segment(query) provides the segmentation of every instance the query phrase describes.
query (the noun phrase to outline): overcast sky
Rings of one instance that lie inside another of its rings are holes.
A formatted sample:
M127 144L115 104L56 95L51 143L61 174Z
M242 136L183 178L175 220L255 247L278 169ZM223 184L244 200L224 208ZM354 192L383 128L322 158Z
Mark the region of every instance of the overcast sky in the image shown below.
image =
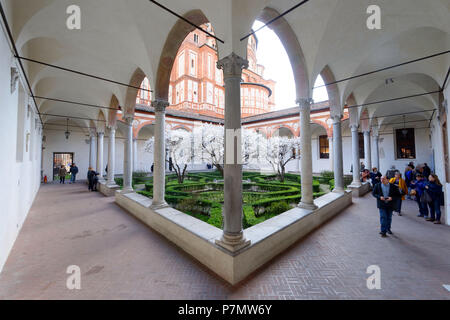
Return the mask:
M265 66L265 71L264 78L276 81L275 97L277 109L282 109L294 107L296 98L295 91L295 84L292 70L288 56L281 42L278 37L270 28L267 27L255 33L258 39L258 44L257 57L258 63ZM314 92L313 98L315 102L323 101L328 99L325 87L324 88L316 89ZM256 30L264 24L256 20L252 28ZM323 84L323 80L319 77L316 86Z

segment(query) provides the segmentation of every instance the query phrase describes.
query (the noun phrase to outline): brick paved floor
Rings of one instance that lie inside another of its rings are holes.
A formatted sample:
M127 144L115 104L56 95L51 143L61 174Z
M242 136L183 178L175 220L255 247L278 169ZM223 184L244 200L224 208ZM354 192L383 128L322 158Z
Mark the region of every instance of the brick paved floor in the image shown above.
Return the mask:
M106 198L97 193L89 193L85 184L71 185L47 185L42 187L0 277L0 299L417 299L450 299L450 293L443 288L442 284L450 284L450 227L442 225L434 225L416 217L416 204L411 201L404 202L404 216L392 218L395 235L383 240L378 233L378 217L374 200L370 195L356 200L354 205L292 247L239 285L231 287L160 236L123 211L113 203L113 198ZM70 265L79 265L82 271L82 290L69 291L66 287L66 268ZM368 290L366 286L366 268L373 264L381 266L381 290Z

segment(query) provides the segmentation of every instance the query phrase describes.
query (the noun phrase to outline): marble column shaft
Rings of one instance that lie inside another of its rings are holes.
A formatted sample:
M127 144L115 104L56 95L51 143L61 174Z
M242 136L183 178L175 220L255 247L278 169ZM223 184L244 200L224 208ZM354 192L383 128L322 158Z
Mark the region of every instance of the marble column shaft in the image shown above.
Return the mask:
M152 106L155 110L154 153L154 161L153 184L153 197L152 208L162 208L167 206L165 199L165 167L166 163L165 134L165 111L169 104L166 100L156 100L152 102Z
M344 192L343 169L343 157L342 138L342 134L341 117L342 116L338 115L333 117L333 143L334 165L334 175L335 185L334 192Z
M133 131L132 124L134 119L133 115L124 115L125 124L126 126L125 130L125 134L124 159L124 163L123 186L123 192L133 192L132 183L132 176L133 172L132 163L132 153L133 135Z
M109 130L109 135L108 156L108 164L107 181L107 185L109 186L114 185L116 184L114 179L115 177L115 139L116 131L115 127L110 127Z
M301 191L302 197L298 207L313 210L318 207L314 204L313 191L312 160L311 132L310 117L310 110L312 102L312 99L304 98L297 101L300 107L300 133L301 155Z

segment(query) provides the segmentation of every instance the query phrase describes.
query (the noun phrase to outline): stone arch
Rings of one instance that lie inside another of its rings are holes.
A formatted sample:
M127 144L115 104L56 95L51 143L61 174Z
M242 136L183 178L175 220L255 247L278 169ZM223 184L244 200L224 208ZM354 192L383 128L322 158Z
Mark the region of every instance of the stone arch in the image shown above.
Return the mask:
M146 121L139 123L139 125L134 129L134 133L135 137L138 137L141 130L145 127L152 125L154 125L155 121L153 120L148 120L150 121Z
M108 116L108 126L112 127L116 127L117 123L117 112L120 107L119 102L116 96L113 94L111 98L110 104L110 108L114 108L113 109L109 109Z
M134 115L135 108L136 104L136 98L138 93L138 89L130 87L128 87L127 90L125 104L123 109L123 113L125 114L129 114ZM129 85L135 87L139 87L146 76L142 70L143 69L137 68L134 72L129 82Z
M276 33L284 47L288 55L294 75L297 99L304 98L308 98L312 96L312 92L310 87L305 57L299 41L295 33L290 25L284 17L280 18L270 25L270 28ZM272 8L266 7L256 19L262 22L265 23L280 15L278 11Z
M184 21L179 19L170 31L162 50L157 72L156 85L154 95L156 99L160 99L168 102L168 96L171 72L179 49L185 39L195 28ZM201 10L198 9L187 12L183 17L197 25L201 25L206 23L209 21Z
M284 125L280 125L272 129L270 133L270 137L273 137L277 131L279 132L279 136L286 136L295 137L295 132L293 128L287 125L283 124Z
M330 108L330 112L332 116L341 116L343 112L343 108L341 107L339 91L337 84L326 85L326 87L329 99ZM327 64L320 73L320 75L326 84L331 83L336 81L334 74L331 69Z
M319 125L324 128L327 133L328 137L332 137L333 135L333 131L331 126L331 128L327 126L326 120L312 119L311 118L311 122Z
M192 132L192 129L185 125L175 125L177 126L173 126L171 130L184 130L188 132Z

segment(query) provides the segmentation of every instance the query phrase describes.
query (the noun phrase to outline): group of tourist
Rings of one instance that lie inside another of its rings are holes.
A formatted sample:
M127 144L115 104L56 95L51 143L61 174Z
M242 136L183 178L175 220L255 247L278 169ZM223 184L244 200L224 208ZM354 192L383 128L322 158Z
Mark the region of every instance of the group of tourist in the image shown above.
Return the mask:
M364 168L361 173L361 182L370 182L373 189L372 194L377 200L377 208L379 208L381 229L380 233L382 237L387 237L387 234L392 234L391 228L393 212L397 212L400 217L401 215L402 201L408 199L417 201L419 213L417 216L435 224L441 224L441 207L443 200L443 189L438 176L434 174L426 163L415 167L411 161L405 169L405 179L402 178L402 173L394 168L390 170L384 175L378 172L377 168L373 168L372 172Z
M69 173L70 173L70 184L76 182L76 176L78 173L78 167L74 164L76 163L72 163L69 170L68 171L64 165L63 165L59 168L58 175L60 179L60 184L65 184L66 175Z
M75 183L76 181L76 177L79 171L78 167L73 163L72 163L69 170L68 171L64 165L63 165L59 168L58 175L60 179L60 184L65 184L65 180L68 173L70 173L70 182L68 183ZM91 166L90 168L89 166L87 175L88 185L88 190L93 191L97 191L97 184L99 179L98 178L99 173L95 171ZM107 167L106 170L107 172Z

